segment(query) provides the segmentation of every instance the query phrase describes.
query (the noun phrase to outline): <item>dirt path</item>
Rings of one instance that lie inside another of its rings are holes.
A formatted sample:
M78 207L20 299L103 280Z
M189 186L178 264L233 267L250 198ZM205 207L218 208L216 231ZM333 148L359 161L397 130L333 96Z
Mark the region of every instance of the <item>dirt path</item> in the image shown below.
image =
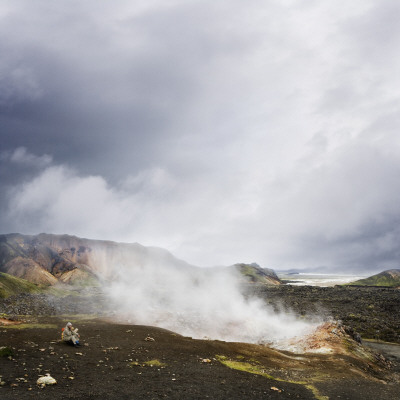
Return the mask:
M161 399L317 399L357 399L378 398L382 400L398 398L400 394L400 386L391 372L372 363L341 355L298 355L281 352L261 346L213 341L193 340L159 328L115 324L97 320L75 321L82 336L83 347L75 348L59 341L60 329L66 321L56 318L42 318L42 329L37 325L0 327L0 345L12 350L13 355L0 357L0 373L3 384L0 388L0 399ZM36 379L48 372L57 380L57 385L41 388L36 385Z

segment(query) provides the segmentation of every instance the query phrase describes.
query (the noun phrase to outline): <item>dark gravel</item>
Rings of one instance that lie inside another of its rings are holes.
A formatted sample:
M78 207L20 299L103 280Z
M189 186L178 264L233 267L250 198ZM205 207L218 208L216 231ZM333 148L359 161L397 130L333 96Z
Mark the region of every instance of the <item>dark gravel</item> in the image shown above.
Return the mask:
M9 327L0 329L0 343L13 351L10 357L0 357L0 399L161 399L227 399L232 400L255 399L318 399L336 398L352 400L374 398L382 400L392 400L398 397L400 391L397 378L391 371L375 365L371 361L339 355L293 355L272 350L264 346L216 341L194 340L159 328L116 324L98 320L81 320L76 322L82 337L82 348L75 348L59 340L60 328L66 321L56 317L37 317L45 325L22 329ZM244 365L251 365L264 375L229 368L218 360L221 356ZM57 381L57 385L41 388L36 383L38 377L49 372ZM318 398L314 390L318 390Z
M310 317L317 315L342 321L347 326L351 327L364 338L400 343L400 290L392 288L364 287L339 286L331 287L321 287L283 285L270 287L262 286L250 288L249 292L264 299L266 303L277 309L281 307L287 310L293 310L296 314Z

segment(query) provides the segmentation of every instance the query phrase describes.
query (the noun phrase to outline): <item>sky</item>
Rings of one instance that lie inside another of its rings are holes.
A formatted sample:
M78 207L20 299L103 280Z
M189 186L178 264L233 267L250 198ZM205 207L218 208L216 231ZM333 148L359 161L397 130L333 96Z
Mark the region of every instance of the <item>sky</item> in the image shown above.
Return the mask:
M330 271L376 271L399 267L400 247L400 73L400 4L393 0L326 0L232 1L90 0L85 1L5 0L0 2L0 225L1 233L65 233L88 238L132 242L162 247L193 265L206 266L251 262L275 269L309 269L323 267Z

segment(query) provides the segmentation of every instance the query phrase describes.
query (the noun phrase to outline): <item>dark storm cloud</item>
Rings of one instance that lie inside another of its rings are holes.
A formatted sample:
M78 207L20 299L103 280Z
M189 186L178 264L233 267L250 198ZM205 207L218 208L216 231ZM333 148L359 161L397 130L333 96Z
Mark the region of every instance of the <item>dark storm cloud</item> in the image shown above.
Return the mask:
M147 69L146 74L140 73L140 69L146 70L145 66L138 67L132 62L132 70L128 79L117 65L99 72L96 63L88 69L67 65L62 60L64 56L62 49L57 49L58 53L44 51L36 52L28 52L22 66L17 66L13 68L27 68L35 81L39 93L31 96L27 93L11 93L3 109L1 120L4 132L11 133L6 136L4 146L10 148L26 144L35 152L49 151L63 162L71 162L87 171L94 172L98 167L100 173L109 173L100 160L92 159L93 154L103 153L103 157L108 157L108 150L120 151L121 141L131 148L134 156L139 157L143 149L148 150L148 142L154 141L157 134L161 136L167 132L170 124L168 113L152 101L152 97L160 99L160 91L158 87L151 88L157 70L152 73ZM82 161L91 158L95 165L88 165ZM98 62L101 70L103 56ZM111 152L111 157L117 156Z
M166 247L195 264L228 264L247 259L274 267L326 265L331 268L372 268L397 264L399 175L400 169L398 70L399 27L395 24L398 7L395 2L307 2L300 5L294 1L245 4L241 2L163 2L158 0L143 2L115 1L56 2L4 1L0 7L0 114L1 138L0 165L1 224L3 231L70 233L88 237L129 241Z
M98 10L92 15L90 6L81 5L74 9L63 6L53 8L52 12L44 14L45 2L38 7L26 4L26 11L9 15L3 28L2 53L10 55L7 61L4 83L12 86L3 102L1 121L5 134L5 149L26 145L36 153L49 152L62 162L71 162L84 172L93 173L97 172L115 178L115 165L111 168L106 165L118 161L122 168L137 168L157 156L162 157L161 149L168 145L169 138L180 135L180 122L193 104L202 81L207 80L208 64L215 61L215 55L223 56L231 52L240 52L240 34L214 36L212 11L207 12L201 5L151 8L137 16L126 3L127 14L119 17L112 13L110 18ZM25 76L10 80L19 71L25 71ZM9 37L13 26L18 26L20 30Z

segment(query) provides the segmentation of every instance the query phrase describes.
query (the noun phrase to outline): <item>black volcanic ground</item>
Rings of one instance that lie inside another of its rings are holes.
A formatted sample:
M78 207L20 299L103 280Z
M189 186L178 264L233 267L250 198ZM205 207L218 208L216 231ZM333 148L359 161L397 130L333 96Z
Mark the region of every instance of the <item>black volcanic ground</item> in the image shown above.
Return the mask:
M109 310L102 306L101 292L90 296L73 295L63 299L41 295L22 295L0 301L0 312L29 324L10 327L0 326L0 345L12 350L12 357L0 356L0 398L9 399L160 399L294 399L393 399L400 397L400 359L393 356L382 357L378 355L360 358L356 355L363 347L347 341L355 352L347 354L294 354L257 345L195 340L159 328L120 324L110 321ZM342 320L353 329L359 327L360 334L398 342L400 316L396 309L399 302L399 290L392 289L336 287L332 288L278 286L274 287L252 287L252 291L276 307L290 308L305 318L315 312L321 312ZM60 342L60 330L67 319L75 319L81 333L83 345L79 350ZM36 385L37 378L47 372L57 379L57 385L41 388ZM103 318L82 315L82 313L103 314Z
M400 343L400 289L376 287L357 287L347 286L321 287L281 285L279 286L259 286L250 291L263 298L268 303L278 309L278 305L283 305L284 309L295 311L299 315L308 316L321 315L326 318L331 317L336 320L340 320L346 325L351 327L365 338L397 343Z

